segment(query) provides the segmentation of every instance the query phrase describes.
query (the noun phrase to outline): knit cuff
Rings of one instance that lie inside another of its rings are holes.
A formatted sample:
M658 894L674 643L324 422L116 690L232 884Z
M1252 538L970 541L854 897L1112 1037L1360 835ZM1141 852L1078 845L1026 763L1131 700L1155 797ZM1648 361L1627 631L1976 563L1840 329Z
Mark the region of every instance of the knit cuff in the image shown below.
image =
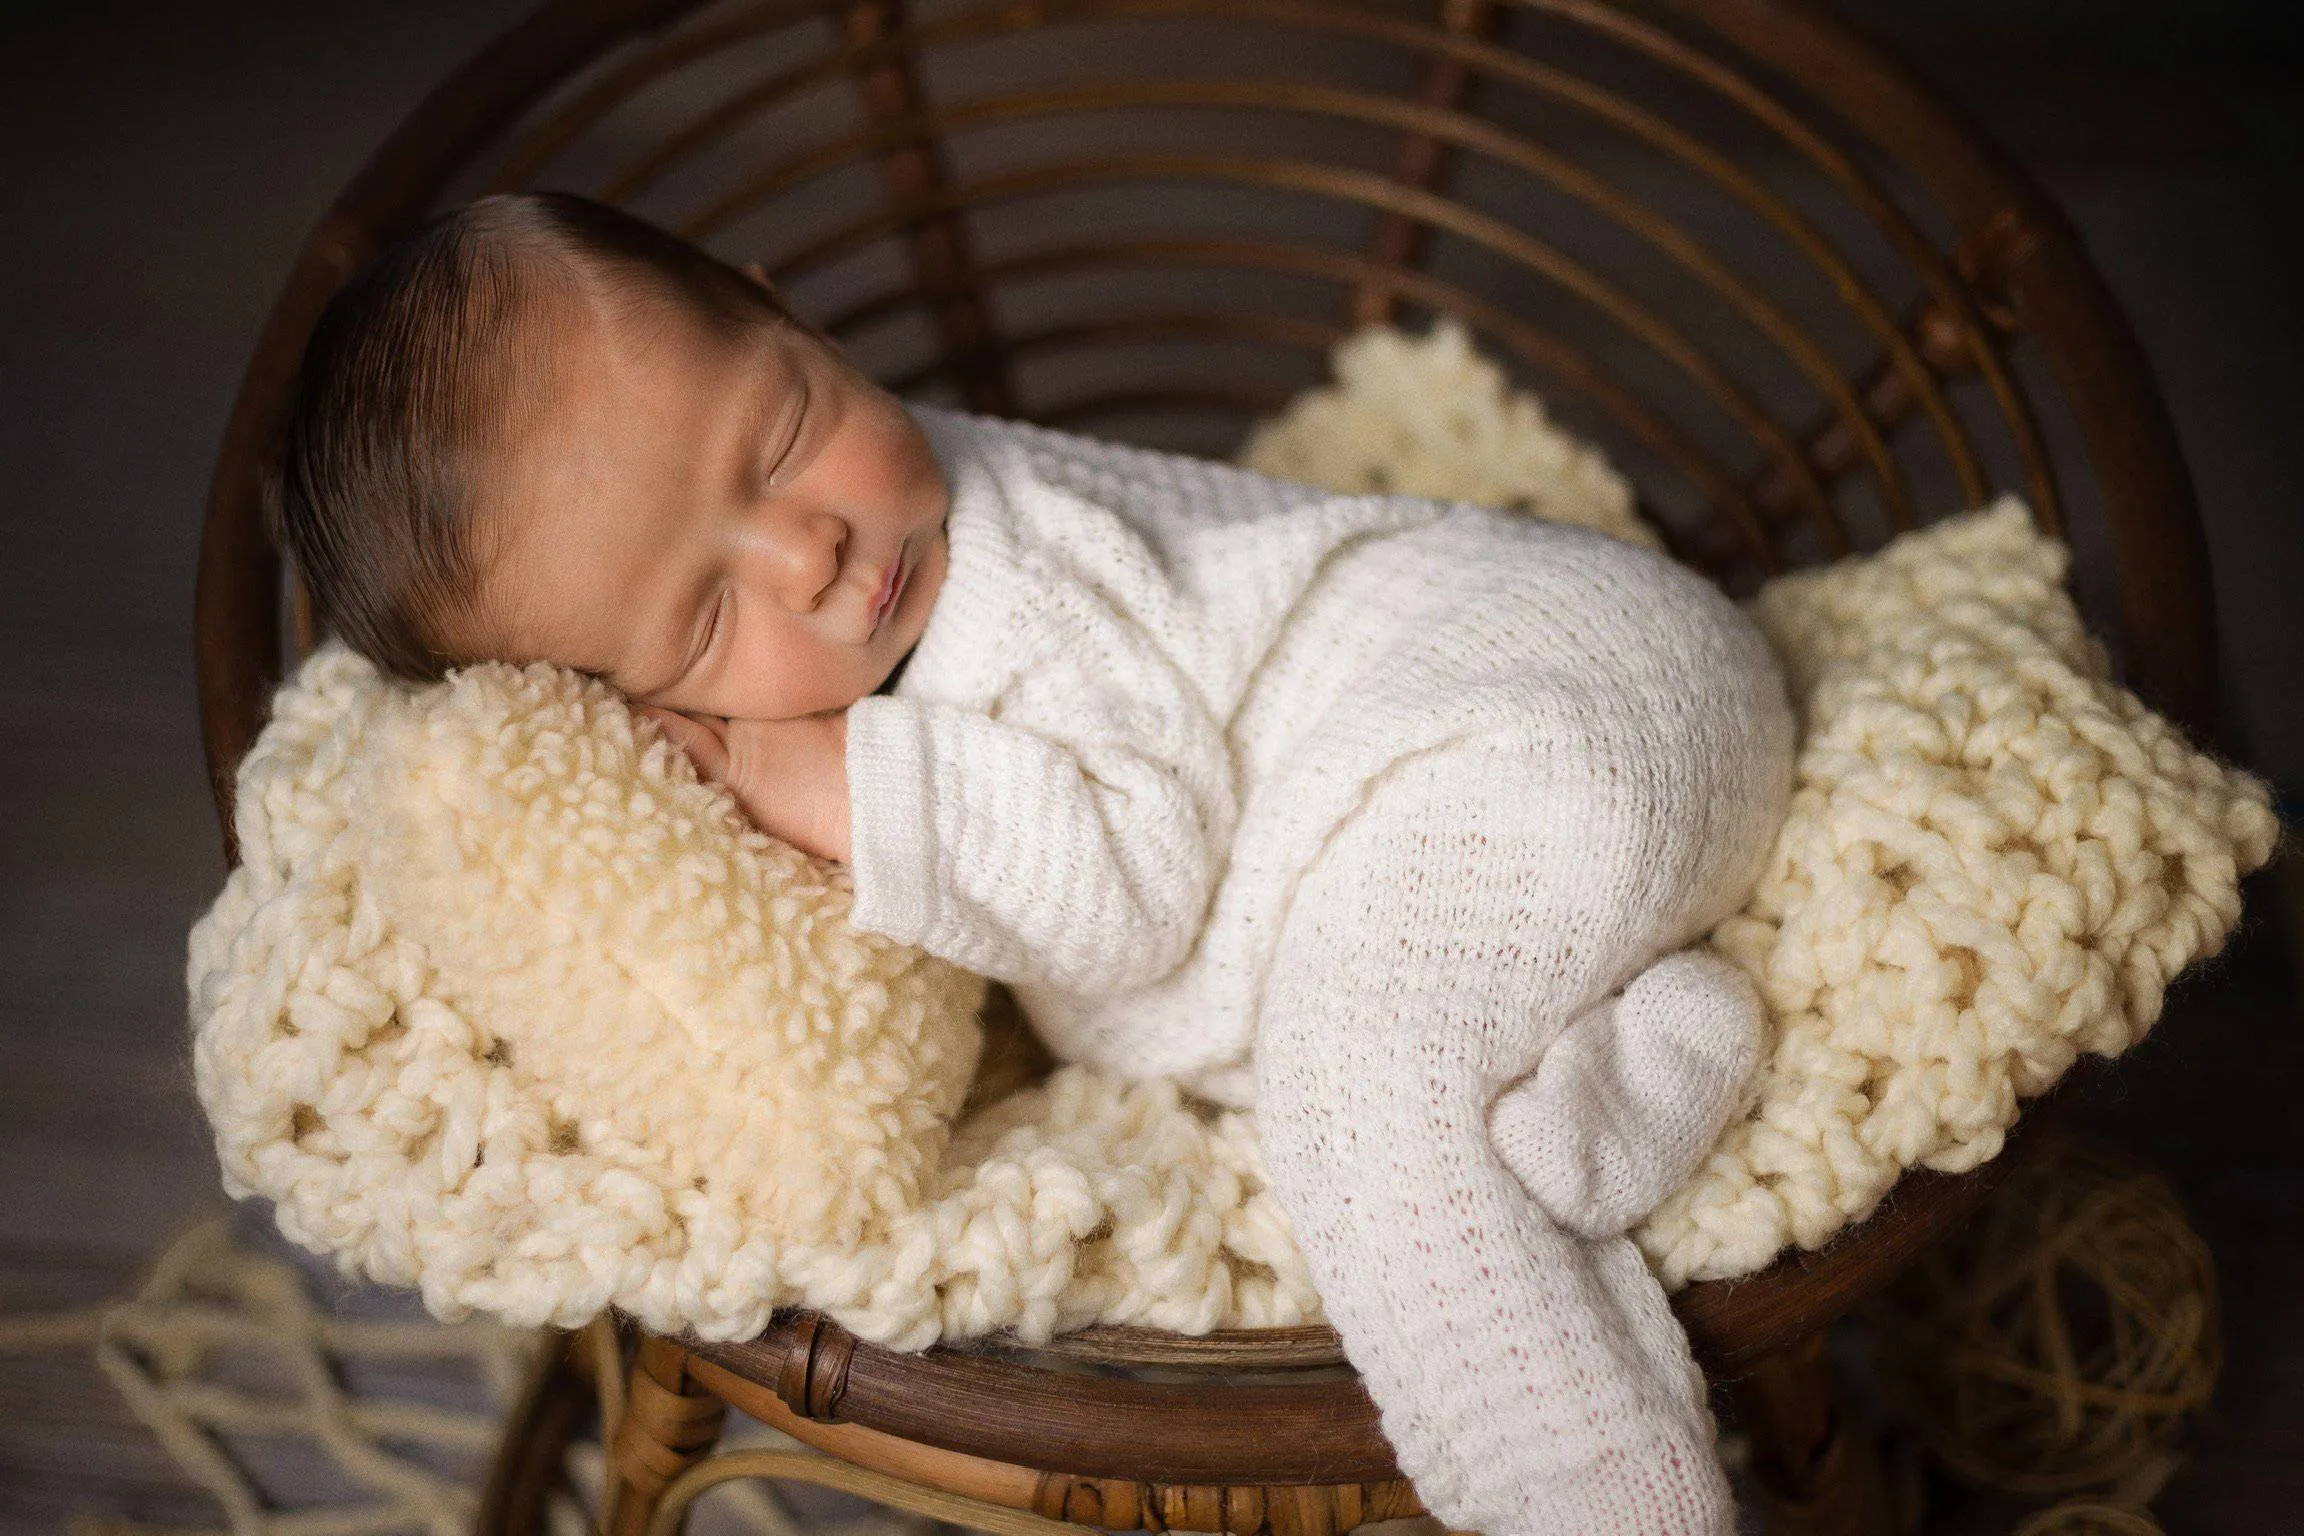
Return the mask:
M848 707L844 762L849 785L851 833L850 866L855 892L849 919L853 926L906 943L920 945L935 922L935 843L926 723L918 703L895 695L866 695Z

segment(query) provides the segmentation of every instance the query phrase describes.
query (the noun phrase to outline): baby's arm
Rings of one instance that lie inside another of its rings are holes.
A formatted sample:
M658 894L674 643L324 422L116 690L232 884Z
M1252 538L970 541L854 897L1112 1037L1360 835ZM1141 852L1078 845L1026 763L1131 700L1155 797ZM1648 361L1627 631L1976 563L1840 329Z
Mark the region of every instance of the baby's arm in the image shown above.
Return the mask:
M701 775L726 786L757 828L817 857L843 862L850 860L849 795L844 763L846 712L815 714L787 720L712 719L695 717L652 706L641 706L639 712L657 721L667 735L690 755Z
M704 720L644 706L707 776L726 785L756 826L808 853L852 864L857 894L850 918L858 927L900 938L999 981L1055 984L1079 991L1120 989L1164 976L1188 954L1204 917L1217 865L1207 823L1229 800L1203 807L1176 765L1112 740L1069 746L975 712L887 695L873 695L842 712L787 721ZM846 752L850 719L860 716L857 785L850 784ZM859 849L851 797L869 806Z
M1205 717L1082 698L1064 713L1060 736L1049 711L1033 725L928 699L872 694L848 710L847 762L856 926L904 940L995 980L1091 992L1117 991L1156 980L1179 965L1198 939L1230 836L1234 814L1228 755Z
M1667 954L1570 1023L1530 1074L1505 1090L1489 1112L1490 1138L1500 1158L1558 1224L1585 1237L1610 1237L1627 1231L1695 1173L1741 1102L1759 1057L1763 1028L1761 1003L1751 980L1728 960L1699 946Z

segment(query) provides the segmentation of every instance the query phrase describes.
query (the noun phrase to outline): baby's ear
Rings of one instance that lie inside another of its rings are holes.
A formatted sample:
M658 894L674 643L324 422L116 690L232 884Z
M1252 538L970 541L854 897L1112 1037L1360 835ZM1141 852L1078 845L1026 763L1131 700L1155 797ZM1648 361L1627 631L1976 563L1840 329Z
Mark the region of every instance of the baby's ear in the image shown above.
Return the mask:
M748 277L760 285L770 297L777 310L802 331L816 338L837 351L842 350L837 341L793 309L759 263L746 263L740 270Z
M757 262L744 264L740 271L763 289L779 312L797 321L798 317L794 313L781 292L767 274L763 266Z

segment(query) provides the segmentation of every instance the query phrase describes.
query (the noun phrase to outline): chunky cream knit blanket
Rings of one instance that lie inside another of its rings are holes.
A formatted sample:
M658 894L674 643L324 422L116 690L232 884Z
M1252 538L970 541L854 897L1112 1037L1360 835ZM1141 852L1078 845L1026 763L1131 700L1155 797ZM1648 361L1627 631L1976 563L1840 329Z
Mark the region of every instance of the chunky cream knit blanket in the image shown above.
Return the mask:
M1029 1341L1101 1320L1193 1331L1313 1320L1321 1306L1265 1178L1253 1117L1076 1065L951 1127L976 1057L981 978L846 924L848 874L765 837L610 689L554 667L476 666L431 689L404 689L334 642L300 667L238 775L241 865L191 933L188 970L196 1076L230 1192L271 1197L286 1235L375 1281L417 1286L435 1314L575 1325L612 1303L654 1329L733 1339L759 1331L774 1306L806 1303L891 1348L1012 1329ZM1825 569L1778 578L1747 605L1792 676L1803 733L1792 812L1754 896L1709 942L1756 981L1772 1042L1750 1111L1634 1235L1666 1285L1746 1273L1865 1216L1907 1166L1964 1169L1993 1155L2019 1107L2086 1051L2117 1054L2150 1028L2173 976L2221 947L2239 917L2238 879L2269 859L2277 831L2263 782L2197 751L2114 681L2063 589L2069 554L2008 498ZM1311 393L1249 444L1249 465L1333 485L1508 503L1651 543L1619 478L1447 327L1422 340L1375 330L1339 349L1337 387Z

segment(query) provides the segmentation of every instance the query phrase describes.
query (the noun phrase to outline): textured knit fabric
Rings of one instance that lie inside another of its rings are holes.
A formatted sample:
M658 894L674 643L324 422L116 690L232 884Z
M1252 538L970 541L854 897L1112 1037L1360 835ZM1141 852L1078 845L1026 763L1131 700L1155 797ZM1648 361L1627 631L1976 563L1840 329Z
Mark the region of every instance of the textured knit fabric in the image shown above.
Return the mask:
M1737 908L1760 873L1789 795L1796 723L1768 644L1722 593L1669 559L1593 532L1451 502L1335 495L1225 466L932 407L911 407L954 486L946 580L898 687L848 711L856 923L1008 983L1058 1056L1137 1075L1176 1074L1216 1101L1258 1107L1272 1180L1347 1352L1366 1379L1404 1470L1442 1521L1489 1532L1725 1532L1731 1513L1688 1346L1625 1229L1687 1175L1737 1107L1758 1050L1761 1016L1752 984L1716 955L1677 952Z
M982 980L849 924L853 874L764 834L653 725L599 679L546 664L482 663L436 685L397 683L331 639L296 669L236 776L234 825L243 859L190 936L187 971L194 1075L230 1191L269 1199L284 1234L374 1281L418 1286L436 1315L577 1327L609 1303L658 1332L753 1338L776 1306L815 1307L870 1341L903 1351L999 1332L1033 1343L1099 1322L1184 1331L1288 1326L1328 1316L1268 1175L1252 1110L1207 1113L1175 1084L1076 1062L969 1115L921 1188L968 1060L934 1040L971 1040ZM1904 1166L1971 1167L1992 1154L2019 1107L2083 1053L2119 1054L2155 1024L2169 979L2222 947L2241 917L2240 881L2271 859L2279 831L2266 783L2198 752L2117 684L2061 584L2068 554L2014 498L1901 535L1881 552L1773 580L1749 606L1792 678L1804 736L1790 812L1759 885L1707 943L1757 985L1771 1040L1751 1111L1734 1117L1696 1173L1632 1230L1660 1281L1737 1277L1864 1218ZM1580 1103L1654 1105L1651 1056L1581 1023L1491 1113L1497 1152L1573 1231L1645 1199L1637 1151L1668 1146L1657 1114L1562 1119L1542 1112L1548 1079ZM802 1129L772 1166L737 1155L745 1115ZM1558 1190L1560 1165L1593 1170L1575 1201ZM1629 985L1617 1008L1669 975L1670 956ZM1639 1032L1667 1050L1703 1042L1669 1029ZM811 1238L794 1213L835 1218Z

